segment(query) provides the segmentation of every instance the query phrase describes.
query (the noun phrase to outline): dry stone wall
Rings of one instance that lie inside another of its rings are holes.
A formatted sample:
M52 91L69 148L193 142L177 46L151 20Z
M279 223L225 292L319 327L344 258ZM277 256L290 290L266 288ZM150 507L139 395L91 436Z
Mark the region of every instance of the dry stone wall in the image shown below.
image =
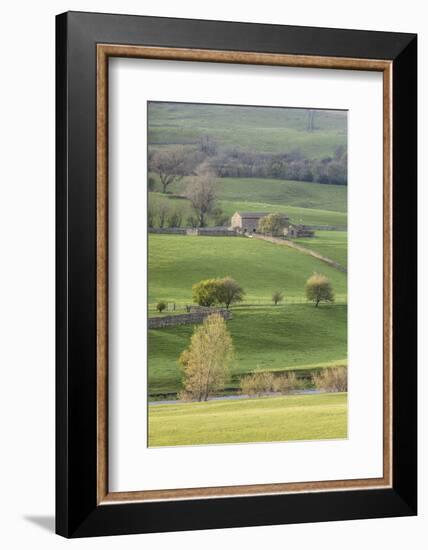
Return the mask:
M225 320L229 320L233 318L231 311L223 308L208 308L202 307L198 308L192 306L189 313L165 316L152 317L148 319L148 328L151 329L161 328L189 324L197 324L202 322L209 314L217 313L221 315Z

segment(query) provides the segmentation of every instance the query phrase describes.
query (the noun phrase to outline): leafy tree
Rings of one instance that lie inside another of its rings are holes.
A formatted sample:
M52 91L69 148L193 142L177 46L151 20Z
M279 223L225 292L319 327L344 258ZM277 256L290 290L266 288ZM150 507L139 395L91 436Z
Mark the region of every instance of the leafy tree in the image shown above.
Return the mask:
M225 320L218 314L213 314L206 317L202 325L195 329L188 348L180 355L179 362L183 368L183 389L185 394L193 400L206 401L210 395L223 389L225 384L229 377L229 368L233 355L233 346L232 339L227 329Z
M156 308L159 312L160 313L166 309L167 305L164 301L160 301L156 304Z
M231 305L242 301L245 294L245 292L238 282L229 276L222 278L214 278L200 281L192 286L192 290L193 300L201 306L209 307L215 304L224 304L228 310Z
M263 234L277 235L281 235L286 224L284 216L278 213L273 213L268 215L261 218L258 223L258 231Z
M284 299L284 296L282 292L280 291L274 291L272 295L272 300L274 303L274 305L276 305Z
M321 274L315 273L307 280L305 289L307 300L314 302L316 308L319 304L321 301L327 302L334 302L334 294L331 283L328 278Z
M192 286L192 293L193 301L199 305L205 307L209 307L215 304L218 300L218 295L219 279L207 279L201 281L197 283Z
M216 296L217 300L221 305L223 302L228 310L229 306L234 303L241 302L245 294L245 292L238 282L229 276L222 279L217 280L217 285Z

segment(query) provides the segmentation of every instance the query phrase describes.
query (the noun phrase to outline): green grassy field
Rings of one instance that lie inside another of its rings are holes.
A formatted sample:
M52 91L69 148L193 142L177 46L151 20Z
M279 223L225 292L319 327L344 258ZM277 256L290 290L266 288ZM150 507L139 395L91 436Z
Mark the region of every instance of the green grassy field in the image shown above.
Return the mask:
M273 290L282 290L287 298L304 298L304 286L307 278L315 272L323 272L331 281L338 298L345 298L347 290L346 275L311 257L289 248L258 240L241 237L205 237L150 234L149 239L149 304L162 300L184 304L192 302L191 285L206 278L230 276L236 279L246 291L245 301L249 303L257 301L269 304Z
M316 231L314 238L302 238L293 240L295 243L302 245L336 261L341 265L345 267L347 266L347 232L343 231Z
M311 385L311 375L316 369L347 364L347 278L345 274L300 251L259 240L242 237L205 237L149 234L148 286L149 316L158 315L154 305L160 300L178 305L176 313L183 313L185 304L192 304L191 286L202 279L229 276L237 280L246 292L244 302L232 307L233 318L227 322L235 350L229 379L221 394L234 394L239 389L241 377L258 369L274 372L295 371L307 387ZM347 434L347 394L312 394L280 397L153 405L149 405L149 446L190 445L345 438ZM164 103L150 102L148 108L148 138L151 151L179 144L186 146L189 151L199 149L201 136L208 136L217 144L219 153L232 147L254 153L302 155L306 160L334 157L338 146L347 147L347 113L335 111L316 111L313 131L307 131L308 110ZM209 225L226 224L235 211L281 212L288 215L292 223L320 226L327 225L347 229L347 186L257 178L218 178L215 182L216 205L222 209L222 218L209 217ZM194 325L148 330L148 400L173 399L182 388L179 356L189 345ZM188 177L170 185L167 194L162 194L158 175L149 174L156 184L149 196L157 225L162 201L169 202L169 216L173 210L182 213L182 227L189 226L194 213L185 195ZM315 239L297 239L299 244L317 251L346 266L347 231L317 231ZM305 281L315 272L323 273L330 279L336 295L335 303L316 308L305 300L304 291ZM275 290L283 292L286 299L275 307L270 299Z
M347 187L343 186L305 182L256 178L218 178L215 185L216 195L220 201L262 203L281 206L289 206L347 213ZM172 193L183 194L187 184L186 177L183 181L172 184L169 189Z
M275 205L264 203L239 202L227 201L219 201L220 206L229 218L237 211L241 211L284 212L289 216L292 223L319 226L326 225L343 228L347 226L347 217L345 213L328 211L317 209L301 208L286 205L282 207Z
M235 211L260 211L273 212L280 211L289 215L292 222L313 225L326 225L346 227L347 223L346 205L347 197L347 188L343 186L269 179L245 178L219 178L216 183L216 192L218 200L218 204L226 216L231 217ZM160 185L156 176L151 175L157 182L157 191L149 194L154 200L168 200L170 204L184 211L183 224L192 212L189 201L179 196L184 194L187 183L186 177L181 181L170 186L170 194L166 195L159 193Z
M149 419L149 446L193 445L304 440L337 439L347 437L347 394L330 394L302 395L269 398L222 401L213 401L205 403L189 403L174 405L151 405Z
M347 346L346 338L347 308L345 304L325 305L315 309L311 304L291 304L282 306L255 306L234 308L232 320L228 321L227 325L234 342L235 356L231 369L231 378L227 385L227 390L235 390L239 388L239 377L258 368L275 372L290 370L310 370L329 365L346 364ZM169 394L181 390L181 371L177 360L181 352L188 346L194 327L189 324L180 326L149 330L148 359L149 396L155 396Z
M346 362L346 326L347 322L346 293L346 275L316 260L297 251L262 241L238 237L199 237L164 235L149 235L149 302L153 303L161 299L179 304L191 303L191 284L204 278L230 275L238 280L246 291L245 301L233 309L234 318L227 323L234 342L236 354L229 389L236 389L239 384L239 376L258 368L276 371L292 369L312 369L319 366ZM157 395L177 392L180 388L181 374L177 360L180 354L188 345L193 329L191 325L149 330L149 395ZM316 308L305 302L304 293L305 280L315 271L325 273L331 280L337 296L337 303ZM271 301L272 292L278 289L284 292L286 302L282 305L274 306Z
M307 133L307 112L302 109L288 109L243 107L171 103L150 103L148 136L151 147L159 147L173 144L196 145L201 136L208 134L223 146L228 145L234 146L238 144L241 149L252 149L262 153L286 153L298 148L309 158L325 157L333 154L337 146L346 144L346 113L337 111L317 111L315 117L315 131Z

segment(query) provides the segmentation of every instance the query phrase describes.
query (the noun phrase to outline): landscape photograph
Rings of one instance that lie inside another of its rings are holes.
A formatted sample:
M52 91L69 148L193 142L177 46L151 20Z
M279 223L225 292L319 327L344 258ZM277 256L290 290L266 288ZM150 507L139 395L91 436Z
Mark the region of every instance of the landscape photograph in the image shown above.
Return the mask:
M148 272L147 350L148 447L305 441L344 439L348 434L347 294L347 114L345 110L162 102L150 101L147 105L147 194Z

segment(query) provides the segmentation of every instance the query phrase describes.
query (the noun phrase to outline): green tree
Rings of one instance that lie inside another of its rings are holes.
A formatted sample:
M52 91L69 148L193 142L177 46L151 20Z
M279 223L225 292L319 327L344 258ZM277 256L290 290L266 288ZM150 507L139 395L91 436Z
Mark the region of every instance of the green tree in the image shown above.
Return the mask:
M201 281L197 283L192 286L192 297L194 302L201 306L208 307L213 305L218 302L218 293L219 279L207 279Z
M281 235L286 224L284 216L278 213L273 213L268 215L261 218L258 223L258 232L265 234L269 234L275 236Z
M272 295L272 300L274 303L274 305L276 305L284 299L284 296L282 292L280 291L274 291Z
M327 277L321 274L315 273L307 280L305 289L307 300L314 302L316 308L319 304L321 301L327 302L334 302L334 294L333 289L331 283Z
M195 401L206 401L210 395L223 389L229 377L229 367L233 357L233 346L232 339L227 329L226 322L220 314L212 314L205 319L202 325L195 329L188 348L180 355L179 361L183 369L183 393Z
M245 292L236 280L228 276L222 279L217 280L217 291L216 295L217 301L221 304L225 304L227 309L234 303L242 302Z
M156 304L156 308L159 312L160 313L166 309L167 305L164 301L160 301Z

